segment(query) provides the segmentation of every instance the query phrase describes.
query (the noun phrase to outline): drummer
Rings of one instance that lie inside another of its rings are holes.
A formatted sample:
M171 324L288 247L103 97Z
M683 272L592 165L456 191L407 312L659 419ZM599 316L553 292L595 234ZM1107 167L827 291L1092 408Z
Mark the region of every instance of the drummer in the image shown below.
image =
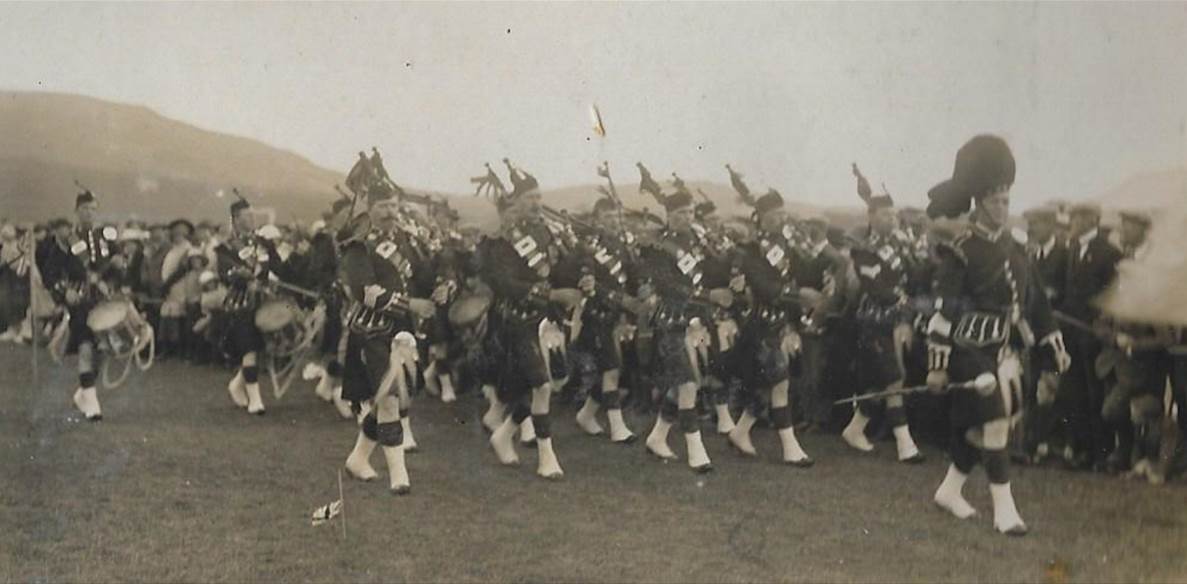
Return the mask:
M255 324L255 314L264 293L262 286L279 267L280 258L272 243L254 233L255 226L250 203L241 197L230 206L232 235L216 248L218 274L228 289L220 316L224 321L221 327L223 351L239 366L227 389L235 405L245 408L249 414L262 415L266 412L260 395L258 358L265 345L262 335Z
M85 190L76 196L76 224L73 230L54 237L38 255L38 264L45 286L57 302L66 307L69 319L69 339L66 353L78 352L79 386L74 393L73 402L87 420L98 421L103 417L96 389L96 378L100 357L96 350L96 338L86 323L91 310L104 298L119 288L118 275L122 270L125 261L115 245L117 233L114 227L99 228L95 222L99 202L91 191Z

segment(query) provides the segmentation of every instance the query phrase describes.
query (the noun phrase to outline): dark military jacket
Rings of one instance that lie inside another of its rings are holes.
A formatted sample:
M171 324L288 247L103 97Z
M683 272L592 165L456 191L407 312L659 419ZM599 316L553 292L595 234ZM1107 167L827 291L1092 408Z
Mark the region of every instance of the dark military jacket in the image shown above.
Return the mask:
M228 290L224 303L224 309L230 312L252 310L256 309L265 293L257 287L253 289L250 284L254 281L258 284L266 283L271 276L282 277L284 273L279 256L275 247L271 242L254 234L234 236L216 247L217 265L220 278L226 285Z
M942 344L955 343L962 346L987 347L1015 340L1027 345L1039 341L1058 330L1046 295L1042 289L1040 277L1024 246L1005 229L992 233L975 224L949 244L939 246L941 261L936 281L937 310L947 326L932 326L931 339Z
M800 260L800 252L794 239L789 237L787 232L776 233L760 232L755 241L742 246L742 269L748 288L753 296L755 313L758 317L771 323L797 321L800 314L798 287L794 277L795 269Z
M1061 304L1062 311L1074 317L1087 321L1093 321L1099 314L1099 310L1092 304L1093 300L1111 284L1116 275L1116 267L1123 254L1108 239L1107 235L1102 231L1096 237L1090 240L1083 252L1079 240L1074 238L1069 243L1066 275L1063 300Z
M495 235L485 238L480 242L478 252L479 271L484 281L490 286L507 317L516 320L535 320L546 316L551 286L574 278L572 270L557 270L563 260L571 253L569 244L558 230L542 221L526 221L502 229Z
M342 250L339 273L341 285L349 301L343 324L353 331L364 334L393 334L399 330L407 330L410 324L409 300L416 295L412 290L416 268L410 255L413 251L405 233L373 230L364 237L346 244Z
M112 261L119 251L116 242L117 233L114 227L94 227L87 229L76 227L71 233L65 247L52 236L43 242L37 256L38 266L45 286L58 303L64 303L67 290L73 290L81 294L83 304L98 300L98 290L93 285L99 281L107 282L111 286L118 285L119 273Z
M1067 276L1067 263L1069 259L1069 251L1066 243L1054 235L1048 249L1042 244L1028 244L1028 252L1035 265L1043 289L1053 307L1060 307L1063 299Z

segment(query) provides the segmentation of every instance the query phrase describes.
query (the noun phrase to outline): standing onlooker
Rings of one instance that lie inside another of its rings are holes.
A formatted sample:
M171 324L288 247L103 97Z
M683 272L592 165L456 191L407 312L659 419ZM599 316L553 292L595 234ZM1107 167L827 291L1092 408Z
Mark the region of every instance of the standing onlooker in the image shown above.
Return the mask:
M1114 444L1101 416L1104 394L1103 384L1096 374L1095 364L1102 347L1095 333L1068 327L1067 347L1072 359L1071 368L1064 377L1058 400L1071 434L1074 467L1081 469L1104 469ZM1121 254L1100 227L1100 206L1083 202L1072 207L1068 265L1063 301L1059 304L1064 313L1089 325L1096 325L1100 313L1092 301L1113 282Z
M186 295L186 287L183 281L188 271L187 256L192 248L189 238L193 235L194 226L186 219L178 219L168 224L171 244L164 256L162 262L161 275L163 298L160 310L160 326L157 343L159 357L168 358L181 352L182 332L185 321L187 304Z

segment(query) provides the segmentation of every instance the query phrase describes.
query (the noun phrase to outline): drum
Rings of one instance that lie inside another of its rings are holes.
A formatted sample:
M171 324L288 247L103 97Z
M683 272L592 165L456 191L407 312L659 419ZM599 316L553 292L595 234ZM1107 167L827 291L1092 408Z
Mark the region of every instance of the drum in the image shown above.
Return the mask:
M305 340L306 333L301 309L291 302L284 300L273 300L264 303L257 311L255 315L255 325L264 337L266 350L269 355L276 357L287 357L299 349Z
M101 348L117 359L127 359L143 349L152 337L151 327L140 315L133 305L123 300L111 300L100 303L88 314L87 325L95 334Z

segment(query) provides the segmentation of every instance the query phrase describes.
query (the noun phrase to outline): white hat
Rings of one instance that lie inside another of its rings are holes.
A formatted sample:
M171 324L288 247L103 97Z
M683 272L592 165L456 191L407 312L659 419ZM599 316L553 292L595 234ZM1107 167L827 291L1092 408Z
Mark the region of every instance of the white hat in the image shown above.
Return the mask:
M257 230L257 235L269 241L280 239L281 235L280 230L273 224L268 224L261 227Z
M327 223L323 220L319 219L313 222L310 227L310 231L313 233L317 233L325 229Z

